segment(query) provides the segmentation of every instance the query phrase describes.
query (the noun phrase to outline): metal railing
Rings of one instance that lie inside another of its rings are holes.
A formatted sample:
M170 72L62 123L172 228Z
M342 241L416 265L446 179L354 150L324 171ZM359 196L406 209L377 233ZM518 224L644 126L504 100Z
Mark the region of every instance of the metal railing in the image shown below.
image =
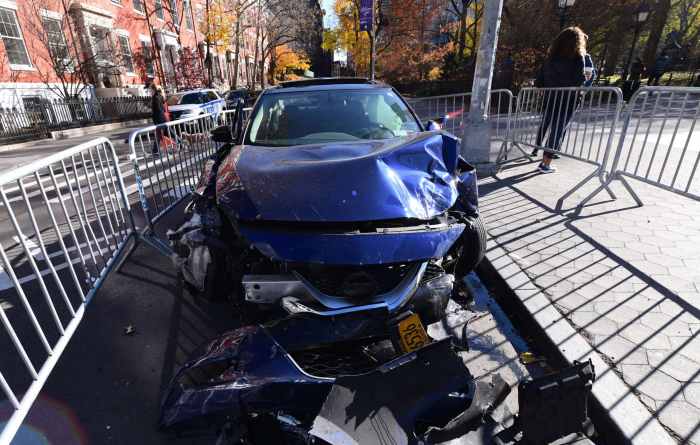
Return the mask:
M443 128L459 137L463 136L464 126L471 106L471 93L455 94L409 99L409 103L422 122L448 117ZM509 138L510 132L511 116L514 109L514 98L511 91L503 89L491 91L488 115L492 130L492 140L506 142Z
M131 133L129 138L130 156L134 169L134 174L140 201L145 217L147 226L139 238L152 245L165 254L170 254L171 250L166 241L157 238L154 231L154 225L164 214L187 198L196 185L206 160L215 153L219 145L211 140L210 131L218 125L227 113L221 113L218 117L208 114L142 128Z
M698 168L700 161L700 133L697 129L700 118L700 88L662 87L643 87L634 94L624 112L622 132L615 150L611 157L610 173L606 181L601 187L608 186L614 181L620 181L629 192L638 205L642 206L642 201L624 177L631 178L700 201L700 172ZM600 192L599 188L582 200L580 205L583 205Z
M219 122L223 125L223 124L230 125L235 114L235 110L225 110L220 114L220 118ZM248 107L243 109L243 117L244 127L252 111L252 107Z
M39 103L28 104L23 107L6 108L0 109L0 144L48 136L53 131L88 125L149 117L151 113L151 97L116 97L114 98L98 98L88 99L80 98L50 101L46 100Z
M570 88L523 88L518 94L515 113L511 125L512 146L501 151L498 157L499 163L507 159L509 150L515 148L521 152L523 156L531 160L541 150L546 154L565 156L594 165L594 171L573 187L558 200L556 209L561 209L565 200L591 180L597 179L614 200L616 196L607 185L606 170L620 113L624 104L621 89L611 87L572 87Z
M0 444L9 444L83 317L86 306L104 281L135 229L115 151L108 139L100 138L0 175L0 195L3 229L0 235L0 272L4 278L0 284L0 349L2 356L0 363L0 391L12 407L12 414L0 431Z

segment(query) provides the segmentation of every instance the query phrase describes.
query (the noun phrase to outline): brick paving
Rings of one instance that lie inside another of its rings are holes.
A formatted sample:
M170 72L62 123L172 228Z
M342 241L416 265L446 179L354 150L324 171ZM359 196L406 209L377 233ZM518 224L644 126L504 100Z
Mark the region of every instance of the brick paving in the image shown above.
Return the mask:
M635 181L630 182L644 202L644 207L638 207L619 183L612 185L618 200L611 200L607 194L601 193L578 213L572 208L598 184L589 184L567 200L562 211L555 211L557 199L593 170L590 165L563 158L557 162L559 173L544 176L535 171L536 163L511 163L495 176L480 179L481 208L490 236L489 259L493 260L494 252L505 252L556 310L621 377L627 386L627 393L634 393L659 421L679 442L700 445L700 245L700 203Z

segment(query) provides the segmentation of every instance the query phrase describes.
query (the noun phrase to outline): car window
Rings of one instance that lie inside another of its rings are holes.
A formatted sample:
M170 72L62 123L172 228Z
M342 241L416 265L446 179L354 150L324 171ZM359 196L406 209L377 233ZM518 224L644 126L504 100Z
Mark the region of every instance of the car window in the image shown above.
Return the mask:
M204 101L202 95L203 94L198 92L195 92L191 93L183 94L180 104L184 105L195 104L202 104Z
M284 146L331 142L386 139L406 136L420 131L419 124L400 97L390 89L365 89L361 90L336 90L269 94L262 97L254 112L246 143L258 145L277 146Z
M218 95L213 91L210 91L206 93L208 97L208 101L214 101L219 99Z

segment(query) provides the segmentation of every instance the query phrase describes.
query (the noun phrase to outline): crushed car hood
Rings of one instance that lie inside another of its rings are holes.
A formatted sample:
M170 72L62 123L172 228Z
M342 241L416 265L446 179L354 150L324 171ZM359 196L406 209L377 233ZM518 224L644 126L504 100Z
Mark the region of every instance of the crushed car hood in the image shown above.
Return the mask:
M217 198L220 205L240 219L273 221L348 222L387 220L406 218L428 220L444 212L454 205L459 195L457 170L459 141L453 136L438 132L426 132L407 137L387 140L321 144L289 147L268 147L248 145L234 149L222 163L217 181Z

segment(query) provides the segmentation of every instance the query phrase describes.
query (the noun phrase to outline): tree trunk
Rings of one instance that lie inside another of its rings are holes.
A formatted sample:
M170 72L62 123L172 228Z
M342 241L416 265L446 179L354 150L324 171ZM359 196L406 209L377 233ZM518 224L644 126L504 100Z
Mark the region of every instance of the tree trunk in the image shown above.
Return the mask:
M630 18L619 16L615 25L614 30L610 35L614 37L608 40L607 51L604 68L604 75L609 76L615 74L619 61L623 54L623 50L627 47L626 44L627 39L623 38L628 34L629 26L629 19Z
M671 0L657 0L651 17L649 37L643 53L643 60L646 66L650 68L654 66L658 49L671 7Z
M255 89L255 84L257 79L258 69L258 58L260 54L260 50L259 41L261 33L261 29L260 18L261 10L260 1L258 1L256 16L256 21L255 44L255 49L253 61L252 76L252 89Z
M607 77L613 75L616 71L616 69L623 52L623 44L624 40L620 39L621 40L612 40L612 41L608 49L608 54L605 61L604 73Z

